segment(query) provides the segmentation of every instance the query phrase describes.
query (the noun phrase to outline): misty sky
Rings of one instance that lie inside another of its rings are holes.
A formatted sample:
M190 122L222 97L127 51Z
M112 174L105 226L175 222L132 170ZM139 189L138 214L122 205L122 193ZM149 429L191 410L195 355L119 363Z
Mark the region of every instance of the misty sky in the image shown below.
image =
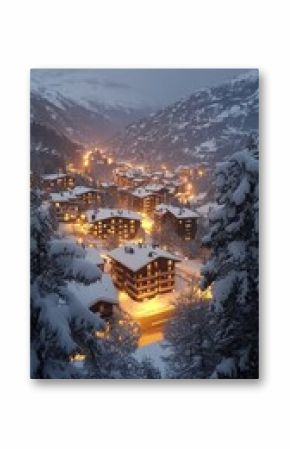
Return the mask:
M57 91L70 98L101 101L110 104L122 104L140 106L144 105L157 107L169 104L201 88L213 86L235 77L247 71L247 69L36 69L31 72L32 87L44 89L51 91Z

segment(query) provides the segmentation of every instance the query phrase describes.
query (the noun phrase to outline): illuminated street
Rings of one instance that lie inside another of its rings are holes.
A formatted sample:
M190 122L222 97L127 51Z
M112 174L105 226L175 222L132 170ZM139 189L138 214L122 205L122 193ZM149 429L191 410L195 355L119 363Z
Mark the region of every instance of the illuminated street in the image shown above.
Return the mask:
M177 295L173 293L161 295L157 295L156 297L139 302L134 301L124 292L119 292L119 303L121 308L131 316L133 320L137 321L140 326L141 332L141 337L139 342L139 346L143 346L163 340L163 330L165 322L170 318L174 309L173 301L175 300Z

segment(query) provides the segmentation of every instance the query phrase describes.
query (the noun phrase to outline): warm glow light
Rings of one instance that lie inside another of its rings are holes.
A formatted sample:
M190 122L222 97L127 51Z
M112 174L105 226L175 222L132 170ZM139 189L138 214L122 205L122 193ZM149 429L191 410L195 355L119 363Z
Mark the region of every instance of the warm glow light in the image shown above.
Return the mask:
M193 189L193 187L191 183L187 183L186 185L186 189L187 193L191 193Z
M84 361L86 359L86 355L82 354L76 354L72 356L70 356L70 360L74 362L79 361Z
M142 219L141 223L142 227L144 230L146 234L151 234L154 223L152 219L146 215L147 214L142 213Z
M201 289L197 286L195 286L192 290L192 292L193 296L199 300L211 300L212 298L212 291L211 286L204 290Z

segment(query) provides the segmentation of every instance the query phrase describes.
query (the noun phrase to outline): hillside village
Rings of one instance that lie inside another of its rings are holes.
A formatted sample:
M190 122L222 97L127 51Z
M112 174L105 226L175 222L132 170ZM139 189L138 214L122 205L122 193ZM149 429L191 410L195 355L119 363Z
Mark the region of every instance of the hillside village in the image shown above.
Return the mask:
M91 104L92 89L86 90L88 72L73 72L85 89L78 99L78 92L71 91L72 101L52 87L38 90L37 101L32 88L31 103L31 279L32 378L154 378L256 378L258 374L258 247L259 243L258 224L259 205L258 184L258 102L259 86L257 70L244 70L242 74L219 85L195 91L189 95L148 114L143 108L146 102L139 103L138 109L127 108L126 103L115 105ZM58 86L68 87L70 77L65 81L65 72L60 72L64 79ZM51 82L51 72L45 72L49 86ZM144 88L138 70L135 75Z
M170 318L175 300L188 288L196 288L201 299L208 300L211 296L210 290L203 292L198 288L198 268L201 264L203 255L200 246L196 242L199 227L205 223L208 215L203 212L200 201L204 196L196 194L198 181L209 174L209 168L205 165L182 165L170 170L165 167L134 165L128 161L117 161L100 148L84 151L81 162L78 167L71 163L67 164L67 171L41 175L31 174L31 185L38 188L42 192L43 204L51 206L58 223L59 234L63 237L74 241L86 250L86 258L102 270L101 280L87 286L78 287L76 283L72 282L70 288L87 308L98 314L109 323L115 309L120 308L131 316L141 327L140 346L162 341L164 323ZM192 244L191 250L182 251L186 244Z

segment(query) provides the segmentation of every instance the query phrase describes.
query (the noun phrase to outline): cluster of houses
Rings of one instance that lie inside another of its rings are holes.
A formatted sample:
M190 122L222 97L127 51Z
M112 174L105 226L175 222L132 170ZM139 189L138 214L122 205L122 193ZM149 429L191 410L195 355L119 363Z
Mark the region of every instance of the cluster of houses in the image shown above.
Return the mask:
M171 292L174 288L175 278L175 266L179 258L158 246L141 243L132 243L142 227L142 219L149 216L154 223L154 228L159 231L168 231L168 226L180 238L186 241L193 240L196 234L199 215L180 201L181 196L188 198L194 193L191 182L194 168L190 166L180 166L174 171L163 170L155 171L132 167L123 163L112 168L112 177L93 186L76 185L76 178L73 173L59 173L43 175L39 181L47 200L53 205L58 222L77 223L84 224L88 232L97 239L107 240L111 235L117 237L119 242L125 243L108 252L106 259L109 263L109 271L104 270L104 259L95 253L90 255L90 247L87 253L103 272L101 281L89 286L81 286L72 283L71 288L91 310L106 318L110 316L114 307L118 305L117 289L126 291L133 300L140 301L146 298L151 298L158 294ZM111 199L112 205L108 205L107 197Z

